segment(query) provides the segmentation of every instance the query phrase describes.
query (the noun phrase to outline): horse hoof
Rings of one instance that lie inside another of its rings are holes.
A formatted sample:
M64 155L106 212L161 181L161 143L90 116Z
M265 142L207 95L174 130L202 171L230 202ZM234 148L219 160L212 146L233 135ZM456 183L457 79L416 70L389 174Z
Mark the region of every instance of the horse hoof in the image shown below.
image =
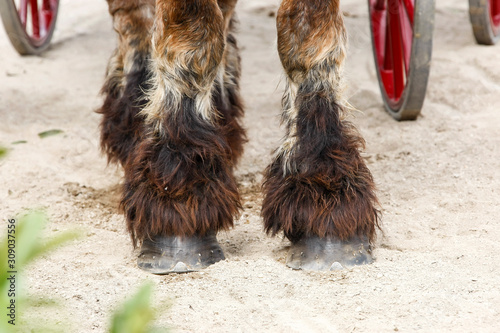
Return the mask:
M310 237L306 237L296 243L292 244L288 254L287 262L287 266L296 270L310 270L319 271L340 270L346 267L368 264L372 263L371 247L367 239L356 237L348 241L341 241L337 239L327 238L320 238L315 235Z
M144 239L138 259L138 267L150 273L160 275L172 273L184 273L198 271L225 258L222 250L214 233L201 236L180 237L174 236L156 236L151 239Z

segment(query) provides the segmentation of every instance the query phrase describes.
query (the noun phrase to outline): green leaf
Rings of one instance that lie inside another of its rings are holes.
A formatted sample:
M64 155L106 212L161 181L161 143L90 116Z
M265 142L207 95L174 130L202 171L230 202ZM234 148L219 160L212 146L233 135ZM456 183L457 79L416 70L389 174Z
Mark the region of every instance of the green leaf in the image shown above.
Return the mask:
M25 144L28 143L27 140L18 140L11 143L13 145L21 144Z
M150 300L152 292L152 285L148 283L141 287L139 291L129 300L124 303L119 310L116 311L112 319L112 324L110 328L110 333L143 333L150 332L149 324L154 318L154 311L150 304Z
M0 159L5 158L8 153L8 149L4 147L0 146Z
M59 134L64 133L64 131L59 129L53 129L51 130L50 130L38 133L38 136L43 139L44 138L55 135Z
M16 284L25 266L37 258L70 240L77 238L78 232L65 232L44 241L40 236L47 221L45 213L35 211L22 216L13 223L9 219L7 228L7 232L14 229L8 225L15 225L15 273ZM151 323L155 316L155 311L150 302L153 287L151 282L142 286L134 296L123 304L113 315L109 332L114 333L153 333L168 332L162 328L152 328ZM20 310L39 311L37 310L58 306L57 302L45 297L40 300L29 299L24 296L21 288L17 288L15 297L16 303L16 326L31 327L33 332L57 332L62 331L49 321L45 323L39 322L33 325L33 318L28 318L24 320ZM1 259L0 264L0 308L7 310L12 297L8 296L10 285L9 277L13 273L6 273L12 270L9 266L8 260ZM9 250L9 238L5 236L0 243L0 258L8 258ZM7 320L0 320L0 332L10 332L12 327Z
M33 211L17 219L12 223L13 219L9 219L6 226L7 234L0 242L0 275L0 308L7 309L13 298L15 300L16 312L16 323L20 323L19 321L22 317L19 312L31 304L32 300L26 301L21 288L16 288L15 292L15 296L9 296L11 285L10 277L13 276L16 285L25 266L37 258L63 244L64 243L77 237L77 232L65 232L57 235L45 241L40 237L47 220L45 213ZM8 324L8 320L0 320L0 332L8 332L12 329L12 325ZM9 259L9 249L14 257L15 263L13 267L10 267ZM38 331L48 332L48 328L37 327ZM14 270L17 273L7 273Z
M15 234L11 232L11 240L15 253L15 270L20 271L29 263L37 258L71 240L77 239L80 233L76 231L68 231L57 235L47 240L42 240L40 236L47 221L45 213L33 211L27 214L18 219L15 219L15 223L9 223L9 226L16 225L7 230L15 230ZM8 257L8 241L7 236L1 243L0 255L4 258ZM1 273L8 270L8 262L1 259L0 264Z

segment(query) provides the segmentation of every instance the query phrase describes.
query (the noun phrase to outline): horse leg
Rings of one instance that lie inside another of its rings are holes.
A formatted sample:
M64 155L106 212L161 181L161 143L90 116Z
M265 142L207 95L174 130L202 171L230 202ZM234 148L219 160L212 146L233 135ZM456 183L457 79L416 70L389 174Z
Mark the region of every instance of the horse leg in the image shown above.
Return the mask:
M123 198L121 203L134 244L142 242L138 263L140 268L156 274L193 271L203 268L225 258L216 239L216 232L230 228L241 207L237 186L231 171L234 161L232 148L238 146L228 140L227 134L230 120L220 120L223 115L215 107L214 101L219 99L226 103L229 99L224 96L217 98L216 80L225 72L226 39L230 23L216 0L200 0L187 2L183 0L157 0L151 50L151 86L147 95L149 102L141 112L145 119L145 132L125 167L125 181ZM227 90L221 88L219 80L219 95L225 94ZM234 8L235 1L223 1ZM232 120L238 117L238 111L234 111Z
M242 99L241 100L239 84L241 72L241 63L238 46L234 32L237 22L234 16L234 10L237 0L218 0L219 6L223 14L225 25L226 46L220 70L215 83L213 98L214 107L219 111L219 123L231 149L231 162L233 166L237 163L243 152L243 146L246 141L246 134L241 124L241 119L244 114Z
M264 198L262 212L266 231L274 235L282 231L292 243L287 262L287 266L298 269L325 270L371 262L371 247L378 222L377 200L374 191L373 179L359 152L365 143L352 124L345 120L346 109L342 96L342 69L346 51L346 34L338 0L282 0L277 17L278 39L278 52L287 77L287 86L284 98L282 118L286 126L286 136L273 161L266 170L264 186Z
M113 26L118 35L119 43L109 61L104 85L101 91L105 96L104 104L97 112L103 115L100 126L101 130L101 148L107 154L109 162L120 162L123 166L140 139L143 128L143 118L137 114L146 103L146 98L144 92L148 87L149 75L147 65L150 55L150 37L154 12L154 0L136 0L132 1L114 0L108 0L109 11L113 19Z

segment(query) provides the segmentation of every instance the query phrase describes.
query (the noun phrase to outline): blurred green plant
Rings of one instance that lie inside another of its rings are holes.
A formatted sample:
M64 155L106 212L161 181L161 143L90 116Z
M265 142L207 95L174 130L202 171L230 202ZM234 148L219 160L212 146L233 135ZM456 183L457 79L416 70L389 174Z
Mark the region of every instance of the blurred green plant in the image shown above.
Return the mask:
M5 313L0 313L3 317L0 321L0 332L26 331L28 327L31 332L40 332L59 331L51 327L43 327L39 324L31 325L22 319L18 310L28 307L44 307L57 305L57 303L49 299L37 300L26 300L22 294L18 284L19 276L28 264L69 241L78 238L79 233L75 231L68 231L53 237L45 241L41 240L41 233L47 222L46 214L38 211L33 211L17 219L8 219L8 225L15 225L7 230L15 230L10 238L15 240L15 246L10 245L11 253L15 253L15 261L14 266L10 266L9 259L9 233L0 241L0 308L7 312L13 298L15 302L15 320L16 326L9 324L9 316L5 316ZM113 313L109 333L164 333L169 331L161 328L152 328L151 323L155 316L155 309L149 304L152 292L152 284L148 283L143 285L135 295ZM15 271L15 296L10 297L11 281L12 271ZM0 159L4 158L9 151L5 148L0 146Z
M19 284L20 275L27 265L44 255L71 240L78 238L79 233L72 231L68 231L44 241L40 237L47 220L45 213L35 211L27 214L17 219L8 220L9 225L15 225L15 247L11 246L10 249L15 251L15 262L14 267L9 267L9 237L4 237L0 244L0 309L7 312L13 298L15 302L15 326L8 323L10 317L4 313L0 313L4 317L0 322L0 332L7 332L24 331L28 326L31 332L65 332L65 330L56 328L54 324L49 323L42 327L41 322L31 323L35 320L26 321L19 311L35 307L39 312L50 306L58 306L57 302L49 299L37 300L31 300L25 299ZM143 285L135 295L113 313L109 333L154 333L167 332L167 329L152 328L151 324L155 316L155 311L150 304L150 300L153 288L151 282ZM15 282L15 297L9 297L9 290L12 290L11 282ZM15 281L8 279L15 275ZM17 272L15 274L9 273L13 271Z
M7 229L8 235L2 239L0 246L0 308L10 312L9 308L14 309L12 318L8 315L0 321L0 332L10 332L14 328L19 327L21 323L26 324L20 313L23 308L39 305L24 298L19 285L20 276L27 265L45 254L67 242L77 238L78 234L75 232L65 232L44 241L40 236L47 220L46 216L43 212L33 211L17 219L9 219ZM14 319L15 326L7 322ZM1 313L3 318L6 313ZM47 305L52 302L46 302Z
M159 328L152 328L151 323L155 316L155 309L150 304L150 300L152 292L152 284L146 282L132 298L127 301L114 313L109 332L112 333L152 333L169 332L165 329Z
M4 147L0 146L0 159L4 158L7 154L8 153L8 149Z

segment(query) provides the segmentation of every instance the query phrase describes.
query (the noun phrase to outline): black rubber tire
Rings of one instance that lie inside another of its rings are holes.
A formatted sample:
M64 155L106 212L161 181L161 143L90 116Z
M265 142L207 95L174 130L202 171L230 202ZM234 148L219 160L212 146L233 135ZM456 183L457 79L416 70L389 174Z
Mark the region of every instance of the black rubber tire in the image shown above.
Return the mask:
M47 32L47 34L41 41L37 42L30 38L23 27L18 14L16 6L13 0L0 0L0 14L7 34L12 44L19 54L24 55L38 55L47 49L49 45L55 28L59 6L59 0L57 3L52 22Z
M473 31L474 36L478 44L487 45L493 45L497 43L500 39L500 31L495 35L492 27L492 23L490 17L490 10L487 0L469 0L469 15Z
M434 27L434 22L435 0L415 0L414 21L413 37L409 73L406 85L399 101L395 104L391 103L385 90L379 71L376 52L374 42L372 45L375 64L380 88L385 108L390 115L395 119L399 121L406 120L415 120L420 113L424 102L430 70L432 54L432 42ZM371 18L370 2L368 0L370 15L370 28L373 41L373 28Z

